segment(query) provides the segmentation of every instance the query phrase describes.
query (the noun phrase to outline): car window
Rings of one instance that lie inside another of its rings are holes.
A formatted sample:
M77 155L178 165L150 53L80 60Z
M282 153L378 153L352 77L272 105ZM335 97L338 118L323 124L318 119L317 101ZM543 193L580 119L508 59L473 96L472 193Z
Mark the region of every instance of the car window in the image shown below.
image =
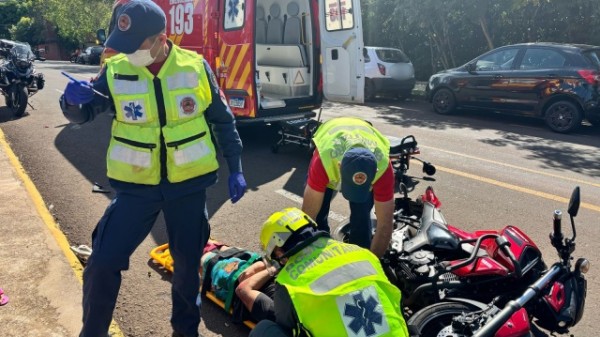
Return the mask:
M583 55L597 68L595 69L600 69L600 50L591 50L583 52Z
M371 61L370 58L369 53L368 55L368 50L367 48L363 48L363 51L364 63L369 63Z
M511 69L512 65L517 54L519 49L516 48L512 49L505 49L488 54L480 58L476 62L476 71L489 71L506 70Z
M103 49L103 47L99 46L95 47L92 48L93 53L98 54L102 53Z
M525 53L519 68L524 70L533 69L541 69L560 68L564 66L566 59L563 55L558 52L554 50L548 49L532 48L528 48Z
M375 51L377 55L377 56L382 62L391 63L406 63L410 62L410 61L406 55L400 50L394 49L376 49Z

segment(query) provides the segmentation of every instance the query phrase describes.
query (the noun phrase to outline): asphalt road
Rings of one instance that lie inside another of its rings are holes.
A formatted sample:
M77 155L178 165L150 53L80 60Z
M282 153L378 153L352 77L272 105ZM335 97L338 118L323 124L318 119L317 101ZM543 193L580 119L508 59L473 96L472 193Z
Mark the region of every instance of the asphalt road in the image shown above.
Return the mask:
M597 266L600 234L600 129L586 126L576 133L568 135L553 134L538 120L503 116L489 113L465 112L450 116L435 115L427 103L420 101L401 102L382 99L363 106L325 103L322 115L324 120L339 116L358 116L369 120L385 134L399 137L411 134L418 140L423 158L437 165L438 171L432 180L422 179L421 166L415 161L408 174L417 177L414 196L431 184L442 202L442 210L449 223L467 230L500 228L506 225L516 225L528 233L541 249L548 265L556 260L556 253L549 243L553 212L557 207L566 212L568 199L575 185L581 187L582 205L577 219L577 257L584 256L592 261L592 268L588 276L588 293L585 316L572 332L576 336L591 336L596 334L600 325L593 317L599 306L600 271ZM91 232L114 194L91 193L95 181L110 190L105 174L105 155L110 127L110 116L102 116L92 123L80 126L70 125L59 110L58 99L67 81L59 71L67 71L82 79L90 79L98 67L47 61L36 65L46 75L46 88L30 100L34 109L28 108L26 117L13 121L6 108L0 106L0 126L71 244L90 244ZM272 212L291 206L298 206L309 159L307 150L291 145L281 148L278 154L271 153L270 148L276 137L273 129L262 127L240 128L244 143L243 166L249 189L243 199L233 206L228 199L226 178L208 190L208 205L213 236L229 244L251 249L258 249L258 232L261 224ZM131 258L130 270L125 272L115 318L126 336L170 336L170 276L154 266L149 259L148 251L167 240L161 218L152 232ZM206 336L247 336L246 327L232 325L227 315L211 303L204 303L202 331ZM348 215L348 208L340 197L332 205L335 225Z

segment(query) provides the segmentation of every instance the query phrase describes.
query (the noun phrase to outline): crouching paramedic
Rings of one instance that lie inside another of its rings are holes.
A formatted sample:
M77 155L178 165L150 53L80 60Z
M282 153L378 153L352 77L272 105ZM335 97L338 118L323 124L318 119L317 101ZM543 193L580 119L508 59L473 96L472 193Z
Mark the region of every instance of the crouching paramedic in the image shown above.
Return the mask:
M394 174L389 158L390 141L366 121L355 118L343 117L330 120L320 125L313 139L316 148L310 163L303 201L302 210L317 222L320 229L329 231L328 218L331 201L338 189L349 202L350 210L350 225L349 242L371 250L377 256L383 256L390 242L393 226L394 198ZM371 210L374 206L377 219L376 231L372 239Z
M376 256L368 250L352 244L347 244L331 239L326 231L319 230L316 223L300 209L289 208L273 214L264 224L260 236L261 247L266 257L276 265L281 266L275 280L276 286L274 298L275 314L275 322L263 319L251 332L250 337L301 336L323 337L360 336L388 336L401 337L408 336L407 327L400 310L401 295L399 289L389 282Z

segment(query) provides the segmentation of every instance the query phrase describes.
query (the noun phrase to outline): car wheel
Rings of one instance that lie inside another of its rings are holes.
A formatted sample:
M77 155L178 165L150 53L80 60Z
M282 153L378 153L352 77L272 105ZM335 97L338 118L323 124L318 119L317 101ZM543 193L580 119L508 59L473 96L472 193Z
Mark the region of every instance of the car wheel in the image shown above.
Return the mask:
M440 88L442 89L437 90L434 95L432 101L434 111L439 114L445 115L454 112L456 105L456 100L453 93L449 89L445 88Z
M582 118L581 110L574 104L568 101L558 101L548 107L545 112L545 119L546 123L552 131L560 133L567 133L572 131L581 126Z
M375 86L372 80L366 78L364 92L365 101L370 101L374 99L375 97Z

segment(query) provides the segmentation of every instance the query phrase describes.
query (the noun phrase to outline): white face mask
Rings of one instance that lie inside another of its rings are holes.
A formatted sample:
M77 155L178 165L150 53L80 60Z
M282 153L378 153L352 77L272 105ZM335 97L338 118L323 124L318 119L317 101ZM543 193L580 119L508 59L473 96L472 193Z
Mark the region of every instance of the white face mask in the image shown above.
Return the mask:
M156 57L151 56L151 51L154 47L159 39L157 38L154 43L150 49L138 50L131 54L126 54L130 63L133 65L138 67L147 66L153 63Z

